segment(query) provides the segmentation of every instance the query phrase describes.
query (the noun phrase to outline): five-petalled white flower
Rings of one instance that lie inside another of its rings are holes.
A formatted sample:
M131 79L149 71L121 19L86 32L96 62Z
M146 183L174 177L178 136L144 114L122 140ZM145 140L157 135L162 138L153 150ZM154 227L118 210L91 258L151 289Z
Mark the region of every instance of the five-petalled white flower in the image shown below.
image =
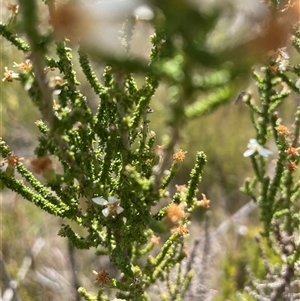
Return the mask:
M272 151L269 150L265 148L258 143L256 139L250 139L250 140L247 146L248 148L249 149L245 151L243 155L244 157L248 157L252 155L256 152L258 152L261 156L266 157L267 157L272 154Z
M106 206L106 208L102 210L102 214L106 217L107 217L111 214L119 214L123 212L124 210L124 208L120 206L120 200L113 196L109 196L108 199L108 200L98 197L92 199L93 202L97 204L102 206Z

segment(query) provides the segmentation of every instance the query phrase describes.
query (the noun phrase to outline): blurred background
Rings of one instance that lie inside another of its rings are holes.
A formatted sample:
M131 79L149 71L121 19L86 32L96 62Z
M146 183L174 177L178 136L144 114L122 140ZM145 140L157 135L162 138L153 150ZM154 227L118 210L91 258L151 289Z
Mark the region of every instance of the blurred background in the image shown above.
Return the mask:
M222 232L211 241L212 254L209 265L210 272L203 283L210 289L206 300L239 300L235 293L245 286L245 266L250 265L258 274L262 269L254 236L261 229L257 209L251 210L237 222L230 223L232 216L251 200L239 191L246 178L253 176L250 160L242 156L250 138L255 138L255 132L251 122L250 111L243 102L234 102L241 91L251 91L254 98L259 102L257 88L251 77L251 64L259 57L256 68L262 65L261 57L273 49L267 49L255 39L263 33L272 40L266 41L272 44L273 35L268 35L262 30L269 17L267 6L259 0L243 1L225 1L221 7L216 1L200 1L194 0L186 3L191 10L200 11L204 17L214 10L221 11L215 29L207 39L207 45L217 53L223 47L231 64L240 64L243 73L236 82L236 91L231 98L211 113L192 120L182 125L182 138L179 145L188 154L176 178L170 186L171 193L175 191L175 185L186 184L194 164L196 151L204 151L208 158L199 190L199 199L204 192L210 201L210 209L199 209L194 212L188 242L188 249L192 247L195 239L201 239L204 234L204 218L208 216L210 233L214 234L225 221L229 222ZM57 235L62 221L43 212L8 189L3 189L1 195L1 286L0 301L13 300L6 289L7 277L18 282L18 294L23 301L32 300L80 300L74 289L76 280L90 292L97 292L92 271L99 268L110 270L109 262L101 261L94 255L94 250L73 250L66 240ZM24 158L23 163L30 168L29 163L34 156L33 150L37 145L38 130L34 122L41 118L39 111L32 103L24 90L17 81L11 83L1 81L1 92L0 115L1 121L0 134L17 156ZM162 82L153 98L149 129L156 132L158 145L163 144L168 134L166 122L169 112L169 93L170 85L166 82ZM149 37L154 31L152 23L141 19L136 24L131 47L132 57L147 60L151 46ZM27 58L1 37L0 60L2 74L6 65L11 70L14 63L24 62ZM96 109L98 101L80 70L77 58L76 48L74 47L73 60L82 93L87 96L91 108ZM295 107L299 104L299 95L292 93L285 105L279 109L285 125L291 127ZM286 46L292 62L296 63L298 59L288 40L284 28L278 34L279 40L283 40L284 45L274 43L276 48ZM41 3L40 25L42 30L49 28L49 19L46 6ZM8 23L12 13L8 8L6 1L1 1L1 15L2 23ZM103 65L96 63L92 63L100 78L103 71ZM50 71L49 76L56 77L58 71ZM274 145L270 144L268 148L275 151ZM191 29L195 24L187 24ZM254 53L252 60L247 59ZM143 82L142 75L139 82Z

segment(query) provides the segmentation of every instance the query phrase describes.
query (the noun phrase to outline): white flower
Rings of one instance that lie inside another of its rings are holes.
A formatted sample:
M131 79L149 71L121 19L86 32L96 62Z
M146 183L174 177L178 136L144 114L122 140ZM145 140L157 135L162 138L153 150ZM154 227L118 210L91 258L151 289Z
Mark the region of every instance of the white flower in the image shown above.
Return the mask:
M289 64L289 61L287 60L282 60L279 62L278 69L281 71L286 71L287 68Z
M287 68L289 64L289 58L290 58L287 52L286 53L286 48L287 47L278 49L278 56L276 62L277 60L278 65L278 69L281 71L286 71Z
M248 148L249 149L245 151L243 155L244 157L248 157L252 155L256 152L258 152L261 156L266 157L267 157L273 153L269 150L263 147L259 144L258 143L256 139L250 139L250 140L247 146Z
M286 47L282 47L284 48L279 48L278 51L279 58L280 56L282 59L289 60L290 58L290 57L286 50Z
M119 214L123 212L124 210L124 208L120 206L120 200L113 196L109 196L108 199L109 200L106 200L102 198L97 197L92 199L93 202L97 204L102 206L106 206L106 208L102 210L102 214L106 217L109 216L110 213L115 214L115 213Z

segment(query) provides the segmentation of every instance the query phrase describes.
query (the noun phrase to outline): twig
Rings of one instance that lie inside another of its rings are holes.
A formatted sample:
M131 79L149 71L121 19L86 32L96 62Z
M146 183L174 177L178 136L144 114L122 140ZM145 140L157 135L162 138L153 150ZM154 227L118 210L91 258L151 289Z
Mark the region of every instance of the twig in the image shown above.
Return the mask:
M186 269L186 273L193 269L195 270L195 276L189 288L186 292L184 296L184 300L193 300L197 297L203 300L209 300L208 298L213 297L207 295L207 293L212 294L213 290L208 289L210 288L205 288L204 280L209 272L209 268L213 266L209 264L214 256L215 256L223 249L221 247L215 248L217 247L211 248L211 242L217 243L219 239L229 228L232 223L236 224L240 222L244 217L250 214L253 210L257 208L257 204L252 200L246 204L242 207L234 214L228 219L221 223L221 225L212 233L209 232L209 216L206 216L205 223L205 234L203 239L196 239L192 248L191 254ZM200 249L199 246L204 246Z
M42 269L41 267L41 272L37 271L33 271L32 278L43 286L48 288L55 292L59 291L64 292L71 291L71 287L72 287L68 280L59 273L54 269L53 268L43 267Z
M0 255L0 265L1 275L2 277L5 281L8 287L4 292L3 297L2 295L1 301L8 301L12 299L14 301L21 301L21 300L18 295L16 290L17 286L17 282L12 280L6 269L2 254L1 252Z
M17 281L19 282L23 281L31 266L35 257L36 257L41 250L45 244L45 240L42 238L38 238L35 242L31 250L30 251L30 255L25 257L19 270L17 274Z
M77 291L80 286L79 280L77 276L76 269L76 265L74 253L74 247L70 242L68 239L68 248L69 258L71 266L72 279L74 288L76 289L76 301L80 301L81 300L80 296Z
M248 216L252 211L258 207L256 203L252 200L251 200L243 206L235 213L228 219L221 223L221 224L212 234L212 239L213 241L222 235L227 231L231 224L236 224L246 216Z
M33 246L30 251L30 255L29 255L24 258L16 277L17 280L15 281L10 280L10 278L5 268L3 258L2 260L2 256L0 253L0 258L1 270L2 270L5 277L6 282L8 283L8 287L4 292L3 296L2 301L11 301L9 300L17 301L21 301L17 295L16 292L16 287L17 289L19 283L23 281L27 274L33 262L33 260L37 255L43 247L45 244L45 240L41 238L38 238L35 242Z

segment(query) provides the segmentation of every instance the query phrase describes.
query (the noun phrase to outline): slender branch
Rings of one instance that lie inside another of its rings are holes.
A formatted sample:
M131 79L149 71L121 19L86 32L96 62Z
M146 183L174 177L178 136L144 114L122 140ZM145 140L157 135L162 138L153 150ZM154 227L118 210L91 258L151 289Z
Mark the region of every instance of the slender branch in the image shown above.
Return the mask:
M3 261L2 253L0 253L0 262L1 278L4 279L8 288L5 290L1 299L3 301L11 301L9 300L17 301L21 301L21 300L18 295L16 290L17 286L17 282L12 280L5 266L4 259Z
M16 277L17 281L10 281L6 283L13 283L13 287L9 285L9 289L7 290L13 290L14 294L9 297L8 295L6 299L2 298L6 301L10 301L11 300L16 301L20 301L20 300L16 293L16 289L20 283L24 280L29 271L29 270L32 265L34 259L39 253L45 244L45 240L41 238L38 238L35 242L31 249L29 253L31 255L29 255L24 258ZM2 258L2 255L0 253L0 263L3 267L3 270L1 266L1 269L4 273L5 278L6 280L10 279L8 274L6 275L5 273L7 273L5 269L4 262ZM4 294L9 295L5 291Z
M80 287L80 283L78 277L77 277L75 257L75 251L74 247L70 242L68 239L68 245L69 261L70 259L72 277L73 285L76 290L76 301L80 301L81 300L80 296L78 292L78 288Z

